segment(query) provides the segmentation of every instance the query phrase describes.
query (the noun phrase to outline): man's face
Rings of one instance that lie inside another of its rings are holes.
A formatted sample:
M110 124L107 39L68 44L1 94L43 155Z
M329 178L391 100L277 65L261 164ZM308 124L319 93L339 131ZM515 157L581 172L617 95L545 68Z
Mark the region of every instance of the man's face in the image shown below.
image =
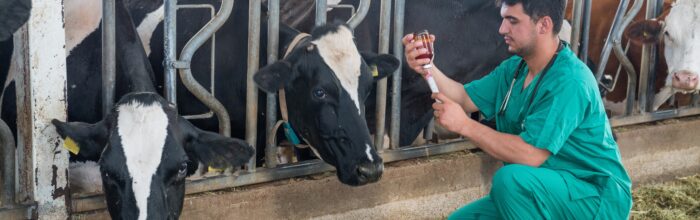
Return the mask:
M532 53L536 40L538 26L540 22L534 22L529 15L526 14L521 3L516 4L512 6L503 3L500 12L503 19L502 23L499 29L499 33L504 36L505 43L508 45L508 51L521 56L526 56Z

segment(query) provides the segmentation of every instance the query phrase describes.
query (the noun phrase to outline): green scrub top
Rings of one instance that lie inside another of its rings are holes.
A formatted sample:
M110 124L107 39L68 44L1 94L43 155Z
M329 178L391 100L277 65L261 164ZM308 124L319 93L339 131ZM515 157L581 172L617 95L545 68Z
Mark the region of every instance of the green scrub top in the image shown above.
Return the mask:
M524 90L523 86L527 73L527 65L520 69L507 108L502 116L498 111L522 58L518 56L514 56L504 61L491 73L479 80L474 81L464 86L469 96L486 119L495 119L498 131L518 135L527 143L536 147L550 151L552 155L539 167L554 170L564 177L572 200L594 196L602 197L600 215L618 208L631 207L631 181L621 162L621 157L607 118L594 75L573 53L566 44L542 80L535 94L531 93L541 74L537 75ZM619 212L630 212L626 209ZM528 104L532 95L532 103Z

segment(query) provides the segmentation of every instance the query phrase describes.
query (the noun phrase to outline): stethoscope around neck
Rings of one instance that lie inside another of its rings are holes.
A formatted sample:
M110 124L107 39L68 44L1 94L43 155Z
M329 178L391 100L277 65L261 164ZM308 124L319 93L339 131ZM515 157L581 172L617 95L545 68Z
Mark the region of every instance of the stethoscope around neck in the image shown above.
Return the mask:
M530 98L525 109L528 109L533 101L541 81L545 76L545 75L551 67L557 58L560 51L564 48L564 44L562 40L559 40L559 44L557 49L555 53L546 66L540 73L540 75L530 96ZM513 88L521 70L526 64L524 59L522 59L519 64L518 67L515 71L513 79L512 79L508 90L504 99L499 108L498 115L503 115L507 107L510 97L511 97Z

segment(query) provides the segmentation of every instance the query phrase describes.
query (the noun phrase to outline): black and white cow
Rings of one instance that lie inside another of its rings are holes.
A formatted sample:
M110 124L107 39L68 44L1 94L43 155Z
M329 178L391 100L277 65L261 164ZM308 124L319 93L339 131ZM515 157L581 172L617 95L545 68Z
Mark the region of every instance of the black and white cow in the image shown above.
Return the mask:
M426 29L436 36L435 51L436 57L434 62L451 78L462 83L466 83L481 78L492 70L503 60L511 55L507 51L506 45L499 34L498 29L502 20L499 13L500 9L493 0L443 1L406 0L405 7L404 29L405 33L417 32ZM407 66L403 64L401 86L400 146L407 146L411 144L425 127L433 116L431 93L426 81ZM377 51L380 10L381 1L371 1L370 7L366 17L355 30L355 34L360 50L367 51ZM281 15L302 31L310 29L313 25L314 19L314 11L305 9L313 6L313 0L300 0L298 1L282 1L281 11L291 13ZM375 101L370 99L367 103L367 121L371 130L375 130ZM347 19L350 14L347 10L333 9L327 13L328 20ZM360 0L329 0L327 4L351 4L358 8ZM386 126L390 125L388 116ZM391 100L387 99L389 105Z
M315 150L322 159L337 168L339 180L347 185L361 185L377 181L383 172L382 160L373 148L366 123L362 120L365 100L373 80L369 65L378 66L378 74L373 78L378 79L398 68L398 60L389 55L361 54L356 47L351 32L345 25L329 25L313 32L310 40L293 51L289 58L262 70L260 74L288 66L293 70L280 73L288 73L286 85L291 125ZM66 0L66 18L68 85L68 120L73 121L82 121L94 123L100 120L100 59L100 1ZM241 138L245 135L245 110L248 6L248 1L235 1L232 15L216 34L215 82L217 88L214 94L230 113L232 137ZM153 68L157 88L161 90L163 83L163 12L162 1L125 1ZM178 13L178 50L209 20L209 13L180 9ZM194 78L207 88L211 85L209 72L211 60L209 42L195 53L191 66ZM177 95L177 110L182 115L200 114L210 111L178 82ZM264 122L264 108L258 108L258 164L262 164L264 140L266 136ZM286 51L288 45L300 32L281 24L280 31L280 51ZM194 125L205 130L215 131L219 128L215 118L192 120ZM123 76L117 75L117 97L131 91ZM180 4L213 3L218 10L219 2L208 0L181 0ZM261 48L266 48L266 22L263 22L261 33ZM264 106L265 97L260 95L259 106ZM268 84L261 79L257 82L264 88ZM3 117L10 117L9 113L3 112ZM310 90L301 89L303 83ZM259 64L266 65L265 58ZM264 52L259 57L268 57Z
M177 219L181 213L185 192L185 177L193 173L200 163L216 168L238 167L246 163L253 154L253 149L242 140L225 137L216 133L201 130L179 115L175 106L169 103L155 91L152 78L153 73L131 19L122 1L117 0L116 14L119 18L116 23L116 51L119 73L127 84L123 86L131 89L115 105L106 117L95 123L52 121L57 131L65 140L67 147L72 153L94 160L98 160L103 187L110 215L114 219Z
M302 43L285 59L269 65L258 72L255 77L256 83L264 90L271 93L283 88L287 95L290 122L319 157L336 167L338 176L343 183L357 185L377 181L381 175L383 168L382 160L373 149L372 141L364 119L364 103L370 93L374 80L368 64L377 66L379 72L386 73L393 71L398 65L398 60L388 55L378 56L370 54L360 54L354 43L351 29L344 25L335 25L331 24L315 28L309 41Z

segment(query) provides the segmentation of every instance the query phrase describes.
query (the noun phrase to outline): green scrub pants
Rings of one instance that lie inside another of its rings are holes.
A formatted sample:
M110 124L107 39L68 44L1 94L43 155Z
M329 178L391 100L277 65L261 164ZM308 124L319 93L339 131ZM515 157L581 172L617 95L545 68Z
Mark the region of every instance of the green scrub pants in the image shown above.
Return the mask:
M564 179L560 174L550 169L533 167L515 164L511 164L500 168L493 177L492 189L489 195L458 209L448 217L449 220L458 219L516 219L520 220L531 219L594 219L599 209L600 203L600 197L596 196L574 200L570 200L570 194Z

